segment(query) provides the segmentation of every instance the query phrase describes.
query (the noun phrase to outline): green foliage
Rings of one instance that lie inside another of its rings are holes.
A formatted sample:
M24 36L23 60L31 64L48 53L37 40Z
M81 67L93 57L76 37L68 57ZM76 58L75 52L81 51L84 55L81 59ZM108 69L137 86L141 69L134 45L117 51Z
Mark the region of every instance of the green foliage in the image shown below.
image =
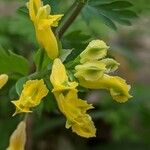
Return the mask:
M29 70L29 64L27 60L23 57L14 53L11 51L5 51L1 46L0 51L0 73L16 73L22 75L27 75L27 74Z
M24 83L29 79L26 77L22 77L24 78L19 79L16 84L15 86L17 94L19 95L17 96L20 96L23 89L23 87Z
M70 49L74 48L74 49L67 59L65 60L68 61L73 60L75 58L82 52L80 51L83 51L88 44L88 43L91 39L91 36L89 35L83 34L82 31L73 31L64 36L64 38L62 40L63 46L66 48Z
M105 1L91 0L93 1L89 1L89 3L84 9L82 15L88 25L94 16L103 22L109 27L115 30L117 29L115 22L116 22L123 25L131 25L131 23L130 19L138 18L135 12L131 10L128 9L133 6L130 2L126 1L112 1L114 0Z
M40 62L40 59L43 52L44 54L43 59L42 62L43 60L41 68L43 70L47 68L48 69L50 69L52 65L52 60L48 57L46 53L44 53L42 49L39 49L39 50L33 53L33 59L36 67L37 69Z

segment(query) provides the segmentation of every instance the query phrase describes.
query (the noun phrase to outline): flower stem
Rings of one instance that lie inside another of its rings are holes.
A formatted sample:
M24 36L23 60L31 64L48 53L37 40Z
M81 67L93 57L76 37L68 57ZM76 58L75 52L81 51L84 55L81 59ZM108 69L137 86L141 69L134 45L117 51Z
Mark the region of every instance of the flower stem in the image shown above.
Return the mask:
M61 38L65 32L70 26L77 17L81 11L82 9L86 4L88 0L76 0L73 4L68 10L65 15L62 21L56 30L56 33L59 38Z
M41 47L40 56L40 57L37 70L39 73L41 71L44 58L44 51Z

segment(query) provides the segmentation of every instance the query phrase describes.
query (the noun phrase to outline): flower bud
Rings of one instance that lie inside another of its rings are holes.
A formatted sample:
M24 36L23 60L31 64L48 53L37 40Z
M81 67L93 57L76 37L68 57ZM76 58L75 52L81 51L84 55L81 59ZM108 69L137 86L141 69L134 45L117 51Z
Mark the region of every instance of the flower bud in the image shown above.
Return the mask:
M107 53L108 48L109 48L104 41L98 40L94 40L92 41L91 41L87 47L80 55L81 59L80 62L82 63L93 60L98 60L105 57Z
M8 75L5 74L1 74L0 77L0 89L7 83L8 79Z
M23 120L22 122L20 122L17 128L13 133L10 138L9 147L8 146L7 150L25 150L26 136L26 124Z

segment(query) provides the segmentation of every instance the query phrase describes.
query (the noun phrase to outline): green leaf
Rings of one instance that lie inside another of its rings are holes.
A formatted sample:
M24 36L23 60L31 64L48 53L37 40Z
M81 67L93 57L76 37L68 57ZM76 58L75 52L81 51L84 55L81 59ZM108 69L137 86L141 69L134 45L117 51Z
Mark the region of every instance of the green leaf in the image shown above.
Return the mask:
M9 97L11 100L15 99L18 95L18 93L16 91L16 87L14 86L12 86L9 91Z
M38 117L41 117L42 115L43 110L44 106L44 101L43 103L44 99L37 107L33 108L34 113L38 115Z
M20 6L22 7L18 8L17 13L25 15L28 15L28 10L26 6Z
M71 49L74 48L74 49L71 54L67 57L66 61L68 61L72 60L78 56L81 52L82 51L83 51L88 44L91 39L91 36L89 35L85 35L87 34L82 33L82 31L76 30L78 31L73 31L69 33L65 36L64 37L62 40L62 42L65 48L66 47L67 49Z
M89 3L90 4L95 5L108 3L114 1L112 0L90 0Z
M44 53L44 57L42 65L42 70L47 68L48 66L50 68L52 63L51 59L48 57L46 53ZM33 59L37 69L37 67L38 67L41 55L41 51L43 50L40 49L33 54Z
M99 0L91 0L85 8L84 8L83 12L86 20L92 20L94 15L94 18L98 18L102 21L109 27L110 27L115 30L116 30L116 27L115 22L116 22L123 25L131 25L131 19L133 19L137 17L136 13L133 11L128 8L133 6L132 3L129 2L124 0L120 1L106 0L107 1ZM101 17L96 17L99 16Z
M101 7L107 9L121 9L128 8L133 6L133 4L127 1L115 1L107 4L103 4L99 5Z
M117 28L115 24L111 19L107 17L102 14L100 14L101 19L104 21L105 25L106 25L114 30L117 30Z
M93 18L94 15L96 20L97 18L99 21L103 21L105 25L106 25L112 29L115 30L117 30L117 28L115 24L112 19L111 19L104 14L100 13L99 12L98 10L91 6L87 5L84 9L82 13L83 17L83 18L88 25Z
M98 11L101 12L99 13L108 17L108 18L117 22L120 24L125 25L131 25L131 23L129 19L124 17L120 14L118 14L120 13L112 10L107 11L107 10L102 9Z
M24 78L19 79L16 84L15 86L17 94L20 96L23 89L23 86L28 79L27 77L22 77Z
M60 54L60 58L63 63L67 58L73 51L73 49L61 49Z
M0 73L17 73L23 75L27 75L29 71L29 64L27 60L28 59L26 59L23 57L14 53L11 51L5 51L1 46L0 49Z
M136 13L132 11L128 10L119 10L115 12L118 14L120 15L118 16L128 19L137 18L138 17Z

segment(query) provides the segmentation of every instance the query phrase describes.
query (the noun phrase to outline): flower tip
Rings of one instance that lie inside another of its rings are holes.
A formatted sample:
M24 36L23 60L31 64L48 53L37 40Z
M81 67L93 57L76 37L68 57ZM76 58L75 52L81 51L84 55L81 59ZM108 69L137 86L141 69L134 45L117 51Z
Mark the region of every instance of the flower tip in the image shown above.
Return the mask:
M21 121L14 132L12 134L10 137L9 144L8 148L5 150L17 150L15 149L19 150L23 150L25 149L26 139L26 123L25 121Z
M0 89L7 83L8 79L8 75L6 74L1 74L0 77Z
M133 97L134 96L132 96L129 94L125 96L116 96L118 95L114 96L113 95L113 99L119 103L124 103L128 101L129 99Z

